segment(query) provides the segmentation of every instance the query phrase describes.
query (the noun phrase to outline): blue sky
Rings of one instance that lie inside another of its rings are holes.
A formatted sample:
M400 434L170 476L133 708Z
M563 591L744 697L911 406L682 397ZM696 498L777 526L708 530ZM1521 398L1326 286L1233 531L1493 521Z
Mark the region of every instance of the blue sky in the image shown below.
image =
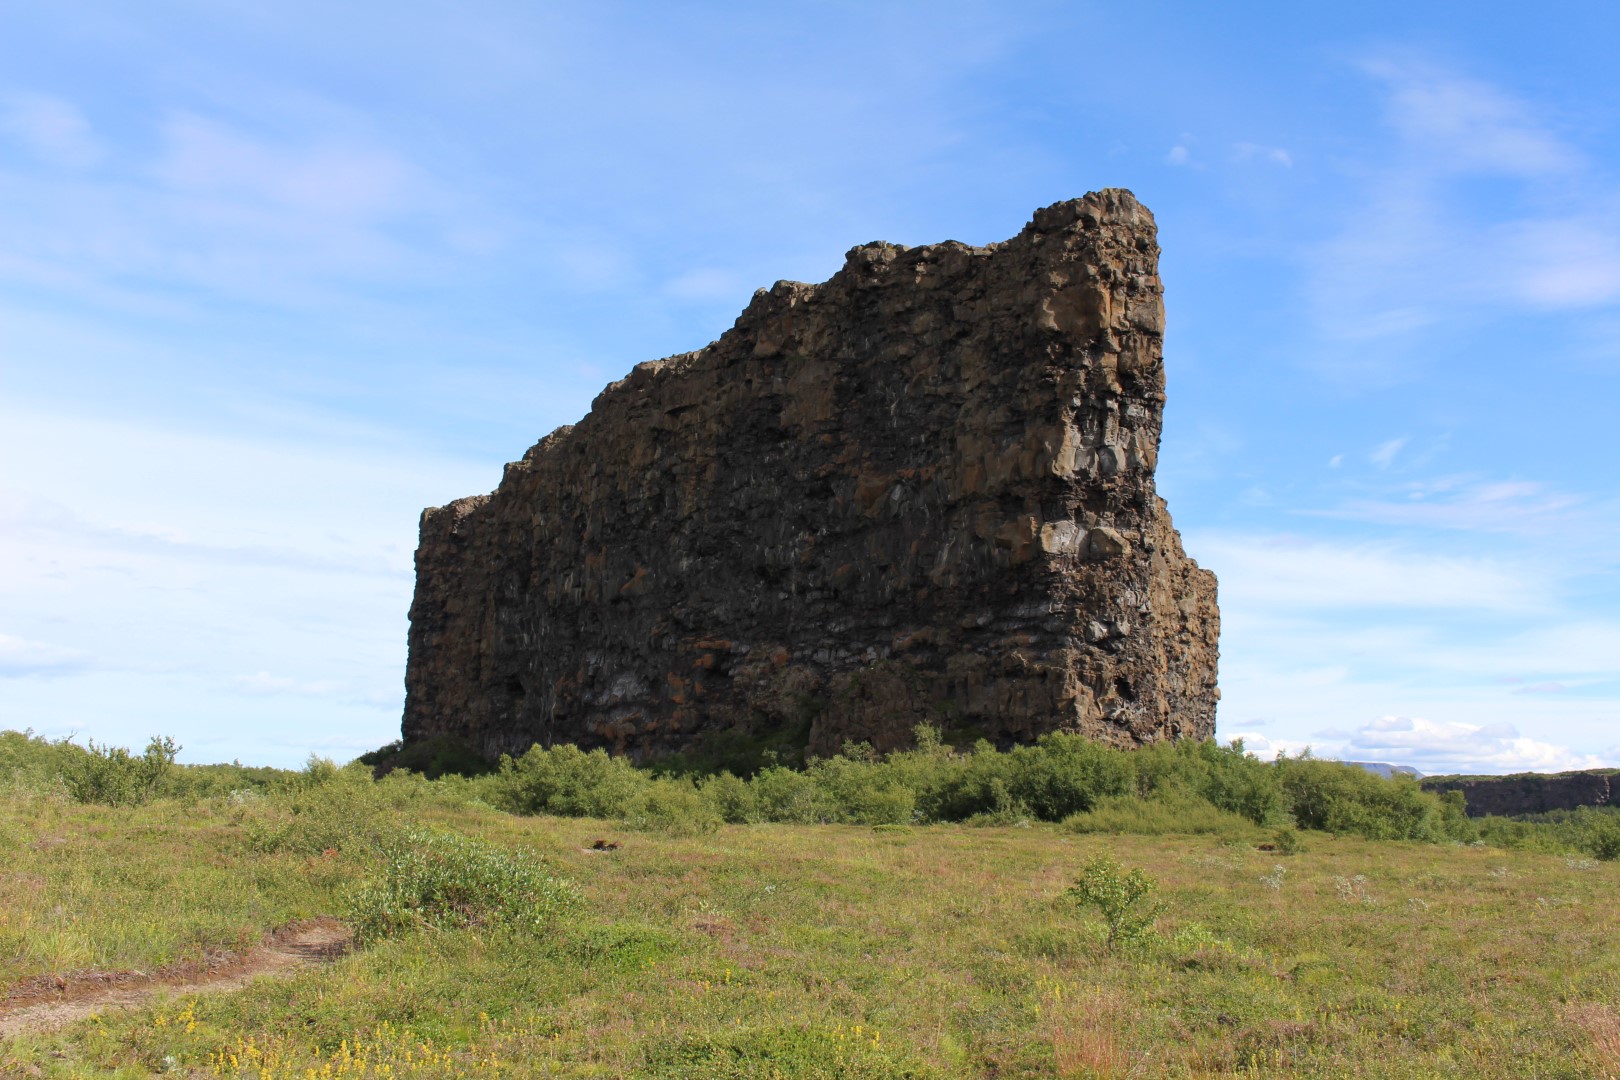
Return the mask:
M823 281L857 242L995 241L1013 235L1036 207L1106 186L1130 187L1158 216L1167 291L1169 399L1158 481L1192 554L1220 576L1223 617L1220 732L1266 754L1278 749L1485 772L1620 764L1620 494L1614 462L1620 409L1620 9L1611 3L1463 4L427 4L189 3L42 5L0 1L0 726L135 745L156 731L176 736L187 760L296 764L312 751L343 759L397 736L416 520L421 508L494 487L502 467L637 362L698 347L728 327L755 288L781 278Z

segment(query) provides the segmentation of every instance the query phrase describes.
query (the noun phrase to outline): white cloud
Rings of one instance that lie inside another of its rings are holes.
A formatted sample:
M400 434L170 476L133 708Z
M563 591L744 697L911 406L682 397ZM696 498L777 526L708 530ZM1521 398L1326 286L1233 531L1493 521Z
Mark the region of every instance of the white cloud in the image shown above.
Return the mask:
M1272 761L1280 754L1291 756L1297 756L1313 746L1309 741L1290 739L1275 739L1253 730L1224 733L1222 741L1228 744L1241 741L1246 752L1262 760Z
M1341 453L1333 456L1328 463L1328 467L1337 469L1341 467L1345 459L1345 455Z
M1389 715L1363 723L1353 731L1319 731L1313 739L1270 737L1254 730L1226 733L1225 741L1241 740L1246 751L1266 761L1283 754L1296 757L1308 750L1316 757L1352 761L1376 761L1411 766L1426 774L1548 772L1604 767L1620 761L1620 755L1581 754L1564 745L1524 737L1513 724L1499 723L1486 725Z
M1186 166L1190 160L1189 149L1184 145L1179 144L1172 147L1165 157L1166 163L1175 166Z
M1549 772L1601 767L1610 763L1595 755L1577 753L1564 746L1522 736L1512 724L1479 725L1460 722L1436 722L1421 718L1386 716L1363 725L1349 740L1348 749L1356 753L1417 767L1424 772L1484 772L1493 773L1527 771Z
M74 169L88 168L98 163L103 157L103 150L84 114L70 102L44 95L18 95L0 103L0 130L14 137L40 159L51 165Z

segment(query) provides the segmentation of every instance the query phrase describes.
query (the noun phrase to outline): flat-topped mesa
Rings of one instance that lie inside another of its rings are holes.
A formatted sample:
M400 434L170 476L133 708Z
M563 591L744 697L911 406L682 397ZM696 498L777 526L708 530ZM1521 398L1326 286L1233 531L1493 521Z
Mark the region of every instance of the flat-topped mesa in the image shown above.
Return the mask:
M781 282L757 293L731 330L702 350L640 365L603 391L580 423L556 430L508 467L497 491L423 512L402 731L407 742L451 736L492 755L565 741L645 758L687 749L711 734L799 735L817 755L863 739L881 751L907 744L919 722L1008 745L1061 729L1124 745L1214 733L1218 623L1215 577L1187 558L1154 483L1164 397L1163 316L1154 218L1128 191L1111 189L1045 208L1013 239L981 249L954 242L911 248L876 242L852 249L842 269L822 285Z

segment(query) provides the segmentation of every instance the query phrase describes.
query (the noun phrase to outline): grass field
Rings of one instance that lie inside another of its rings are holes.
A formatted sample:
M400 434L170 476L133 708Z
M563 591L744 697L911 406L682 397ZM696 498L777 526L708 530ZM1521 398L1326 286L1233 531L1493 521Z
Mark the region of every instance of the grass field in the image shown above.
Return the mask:
M172 972L180 985L139 1007L0 1042L0 1074L26 1076L184 1076L1105 1077L1141 1076L1596 1077L1620 1075L1620 864L1472 845L1377 841L1305 831L1300 854L1260 850L1272 832L1148 836L1082 832L1050 823L998 826L729 825L692 835L627 830L623 822L507 814L465 799L420 797L421 787L331 782L298 800L240 792L112 808L21 790L0 802L0 983L24 989L45 975L128 969ZM354 911L407 824L473 838L498 851L531 852L578 893L537 925L489 919L465 928L420 927L375 935L336 963L226 995L187 994L183 973L294 919ZM1110 953L1101 919L1064 894L1088 858L1101 851L1157 880L1164 910L1145 943ZM589 850L598 838L619 842L616 851Z

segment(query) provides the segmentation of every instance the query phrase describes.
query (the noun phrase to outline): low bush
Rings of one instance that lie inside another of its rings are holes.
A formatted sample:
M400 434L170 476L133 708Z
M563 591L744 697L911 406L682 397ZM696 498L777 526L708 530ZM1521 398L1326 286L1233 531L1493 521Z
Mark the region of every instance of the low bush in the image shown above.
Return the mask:
M1620 807L1582 807L1577 809L1553 811L1518 819L1490 816L1480 819L1477 825L1479 839L1492 846L1550 854L1564 854L1576 852L1606 861L1620 859Z
M1224 748L1211 740L1152 743L1130 754L1142 794L1169 789L1193 793L1221 809L1241 816L1258 825L1280 823L1287 818L1278 769L1246 753L1240 740Z
M1303 758L1279 758L1276 765L1283 794L1298 826L1338 834L1353 834L1376 840L1416 840L1432 842L1473 839L1477 831L1466 817L1461 799L1440 797L1421 789L1414 779L1404 776L1385 778L1346 763Z
M711 801L707 800L694 783L687 778L659 778L650 783L643 794L640 806L627 816L627 822L631 827L647 831L658 831L677 836L687 836L715 832L725 819Z
M1105 948L1115 952L1119 947L1143 944L1150 936L1154 922L1162 912L1162 905L1153 899L1158 884L1137 867L1126 871L1108 854L1097 854L1087 861L1077 882L1064 893L1080 908L1095 908L1103 918L1107 929Z
M742 824L755 820L756 799L753 789L749 783L728 771L717 773L697 780L698 787L704 798L725 823Z
M382 873L353 891L348 897L347 916L359 940L370 940L418 928L453 929L494 926L530 931L539 930L579 900L578 890L569 880L550 874L541 859L460 834L412 829L385 846Z
M602 748L586 752L568 743L544 749L537 744L519 758L503 755L492 789L502 808L516 813L605 818L628 818L643 805L651 778L624 759L611 757Z
M751 820L795 824L806 824L823 822L831 818L822 791L808 774L781 766L772 766L764 769L749 782L754 799L754 816Z
M306 856L367 852L393 841L399 834L397 809L414 802L405 782L373 782L369 768L357 764L341 769L329 760L312 757L302 773L289 776L278 788L267 793L245 788L228 796L248 849L262 853L287 852Z
M70 797L79 803L118 806L132 806L145 804L155 795L174 767L174 759L181 748L170 738L153 736L140 756L132 755L128 748L99 745L90 740L82 754L64 754L59 761L61 779Z
M29 731L9 731L0 732L0 794L43 794L51 790L61 790L61 778L67 767L68 759L85 754L84 748L65 741L52 742Z

